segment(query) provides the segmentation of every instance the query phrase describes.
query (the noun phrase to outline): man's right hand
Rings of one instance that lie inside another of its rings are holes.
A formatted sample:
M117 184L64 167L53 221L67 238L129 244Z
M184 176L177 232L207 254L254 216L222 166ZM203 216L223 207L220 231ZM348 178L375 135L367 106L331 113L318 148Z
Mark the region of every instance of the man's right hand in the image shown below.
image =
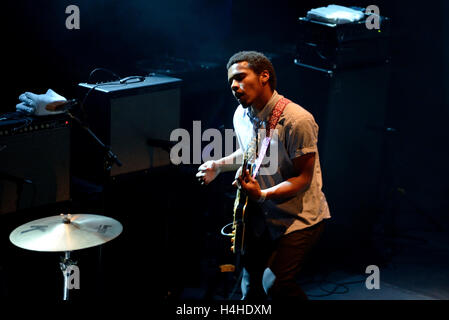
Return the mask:
M221 170L219 166L215 161L211 160L204 163L198 168L198 172L195 177L197 177L199 182L203 185L207 185L217 177Z

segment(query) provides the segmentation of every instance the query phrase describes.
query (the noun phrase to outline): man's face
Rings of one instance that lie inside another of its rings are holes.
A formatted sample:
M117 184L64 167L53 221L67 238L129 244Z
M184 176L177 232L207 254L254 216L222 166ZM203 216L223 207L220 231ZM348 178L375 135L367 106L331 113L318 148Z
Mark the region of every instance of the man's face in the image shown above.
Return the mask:
M233 64L228 70L228 82L231 87L233 94L241 105L245 108L257 103L261 96L264 88L263 83L267 81L268 77L268 72L262 72L259 76L248 66L248 62L243 61Z

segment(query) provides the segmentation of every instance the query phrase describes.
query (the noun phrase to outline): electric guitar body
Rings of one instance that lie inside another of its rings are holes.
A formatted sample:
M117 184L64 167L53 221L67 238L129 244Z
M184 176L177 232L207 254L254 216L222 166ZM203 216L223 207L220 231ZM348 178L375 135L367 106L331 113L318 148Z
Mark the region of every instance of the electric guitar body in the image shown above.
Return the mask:
M248 216L254 205L249 199L244 190L239 187L236 192L236 196L234 204L234 211L232 228L231 249L233 253L240 255L244 255L246 250L246 241L245 237L246 233L246 227L248 219ZM252 174L252 170L253 166L249 164L247 159L244 159L241 172L242 176L245 170L249 170L250 175Z

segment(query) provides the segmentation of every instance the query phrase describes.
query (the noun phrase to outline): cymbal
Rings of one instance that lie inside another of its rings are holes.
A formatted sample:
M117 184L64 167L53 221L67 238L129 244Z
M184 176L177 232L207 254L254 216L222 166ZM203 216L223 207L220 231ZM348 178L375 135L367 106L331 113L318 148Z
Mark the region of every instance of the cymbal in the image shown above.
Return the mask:
M35 220L20 226L13 230L10 235L10 241L17 246L28 250L53 252L78 250L103 244L117 237L123 230L121 223L114 219L105 216L88 214L72 214L53 216Z

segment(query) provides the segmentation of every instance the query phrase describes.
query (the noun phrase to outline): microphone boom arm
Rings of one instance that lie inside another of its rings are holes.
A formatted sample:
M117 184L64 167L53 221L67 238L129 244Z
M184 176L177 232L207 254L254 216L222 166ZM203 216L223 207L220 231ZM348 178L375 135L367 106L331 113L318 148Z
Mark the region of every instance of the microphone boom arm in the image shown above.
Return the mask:
M123 164L118 158L116 154L112 152L111 148L103 143L92 131L92 130L79 119L75 116L68 110L67 109L67 114L81 126L84 130L88 132L97 143L105 152L105 170L110 171L114 163L118 165L120 168Z

